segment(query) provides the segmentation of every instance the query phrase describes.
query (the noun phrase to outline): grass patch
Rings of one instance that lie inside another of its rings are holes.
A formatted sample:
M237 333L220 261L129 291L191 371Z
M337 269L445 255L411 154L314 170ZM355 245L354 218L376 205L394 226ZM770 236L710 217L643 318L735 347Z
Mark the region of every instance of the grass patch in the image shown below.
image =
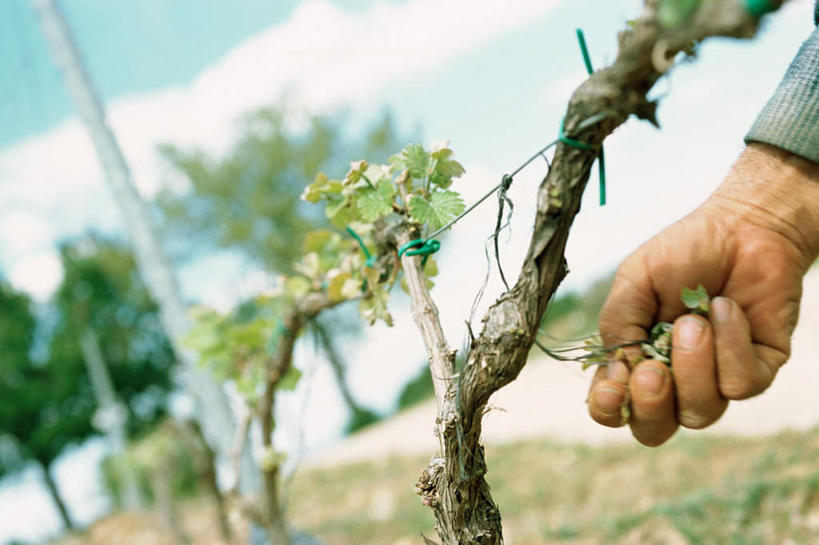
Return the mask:
M816 542L819 536L819 430L752 439L720 438L684 435L655 450L632 444L596 448L544 440L487 448L489 468L488 479L503 516L507 545L538 545L546 543L587 544L715 544L744 545ZM401 545L419 543L418 532L434 537L432 513L422 506L411 488L427 457L395 458L300 474L294 479L289 513L294 524L336 545Z

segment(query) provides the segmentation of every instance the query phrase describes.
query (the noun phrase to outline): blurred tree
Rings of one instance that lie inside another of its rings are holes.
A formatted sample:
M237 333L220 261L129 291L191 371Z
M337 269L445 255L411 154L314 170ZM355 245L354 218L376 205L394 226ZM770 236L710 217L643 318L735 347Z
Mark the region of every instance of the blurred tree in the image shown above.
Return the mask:
M165 400L171 385L171 370L174 359L169 343L162 331L155 306L139 280L131 254L118 244L90 236L83 241L61 246L64 279L54 299L55 322L48 341L48 354L44 361L32 361L31 355L35 336L36 321L29 298L0 282L0 394L0 461L0 474L15 472L33 460L42 467L46 486L67 528L73 528L73 523L52 474L52 464L68 445L80 443L97 431L92 423L111 416L99 413L81 344L84 333L93 330L117 396L125 403L127 434L133 436L147 429L165 414Z
M307 121L305 130L297 131L290 129L285 115L279 110L263 109L245 118L244 132L227 157L215 160L202 151L184 151L167 145L161 150L166 160L188 180L190 190L182 192L165 189L157 197L164 228L171 238L182 242L182 257L190 257L190 251L201 251L202 246L214 250L237 250L252 262L271 272L285 274L293 272L292 268L301 256L302 243L308 231L329 226L325 214L299 199L306 185L321 171L341 178L348 168L347 158L361 156L376 162L386 161L391 151L399 147L395 125L388 112L356 138L341 130L343 119L313 116ZM356 402L350 393L341 359L331 339L339 334L344 322L324 320L315 332L320 345L327 355L350 413L349 432L377 420L378 416ZM357 324L357 319L344 321Z
M29 358L33 347L36 324L31 302L26 295L16 292L5 283L0 283L0 350L3 355L0 362L0 432L9 448L4 449L5 454L0 460L0 474L14 473L32 461L38 463L42 469L45 484L66 527L73 528L73 523L53 477L51 465L67 445L81 441L93 433L91 417L95 408L82 363L56 367L49 362L37 365Z
M341 131L341 119L315 116L308 119L305 130L297 131L289 128L285 114L275 109L263 109L244 118L243 134L226 157L215 160L202 151L184 151L172 146L163 146L160 151L169 164L183 174L190 184L189 191L180 192L167 189L158 194L157 203L162 214L164 229L175 238L184 240L184 249L200 251L203 245L212 249L238 250L253 262L276 273L291 273L293 264L300 258L303 238L310 230L329 226L325 215L299 199L305 187L320 172L341 177L348 168L347 157L361 156L384 162L398 143L393 119L387 112L360 137L354 138Z
M52 336L49 362L53 365L83 365L87 356L81 341L93 333L117 396L124 402L127 413L127 435L134 436L149 428L165 415L166 396L172 385L172 373L175 360L171 345L162 328L156 306L140 279L134 258L125 245L95 236L89 236L81 240L62 245L60 250L64 274L63 281L55 296L54 303L58 312L58 319Z

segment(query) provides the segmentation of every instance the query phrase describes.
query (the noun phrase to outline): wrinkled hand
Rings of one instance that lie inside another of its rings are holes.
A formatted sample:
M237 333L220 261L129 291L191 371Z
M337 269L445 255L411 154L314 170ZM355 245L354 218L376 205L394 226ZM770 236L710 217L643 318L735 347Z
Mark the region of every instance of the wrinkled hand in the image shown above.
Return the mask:
M657 446L671 437L678 427L703 428L715 422L726 410L729 400L745 399L763 392L790 355L790 338L798 318L802 277L819 251L819 165L763 144L750 144L720 188L697 210L648 241L623 262L599 318L600 332L607 346L648 337L648 332L657 321L675 322L672 343L673 372L661 362L646 360L630 370L621 362L598 368L589 395L589 413L599 424L615 427L624 425L620 406L630 402L630 427L635 438L646 445ZM701 282L713 298L708 319L687 313L679 297L682 287L694 288Z

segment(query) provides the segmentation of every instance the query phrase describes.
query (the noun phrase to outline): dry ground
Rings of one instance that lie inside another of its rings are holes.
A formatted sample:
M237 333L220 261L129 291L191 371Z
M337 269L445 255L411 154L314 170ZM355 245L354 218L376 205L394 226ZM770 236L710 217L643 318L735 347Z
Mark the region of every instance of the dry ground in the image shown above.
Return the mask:
M657 450L630 444L593 446L537 440L487 448L489 480L504 518L506 545L653 545L774 545L819 545L819 429L755 438L684 436ZM425 455L366 461L332 468L308 468L297 474L290 487L289 517L297 527L321 538L327 545L420 545L419 531L434 537L431 514L414 493L412 484L426 460ZM83 535L62 541L60 545L102 545L173 544L158 519L148 515L123 514L106 517ZM199 501L185 507L185 526L195 543L218 543L210 507Z

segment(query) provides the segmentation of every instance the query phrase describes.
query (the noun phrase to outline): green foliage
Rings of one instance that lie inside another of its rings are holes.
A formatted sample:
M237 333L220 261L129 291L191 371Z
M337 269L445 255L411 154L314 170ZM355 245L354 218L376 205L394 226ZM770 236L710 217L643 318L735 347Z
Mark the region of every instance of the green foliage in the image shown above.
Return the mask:
M123 247L93 237L78 243L62 245L61 250L64 278L48 313L51 329L39 331L48 349L42 359L32 360L36 323L31 301L0 282L0 346L3 356L0 361L0 439L13 446L0 460L0 474L15 471L30 460L48 467L68 445L79 443L97 431L91 425L97 407L79 344L79 335L87 328L94 328L116 391L128 410L127 430L133 435L153 424L164 412L165 396L170 386L170 369L173 358L168 342L162 333L155 307L140 282L131 256Z
M141 280L133 255L124 244L89 235L81 240L61 245L61 255L64 277L53 301L59 317L50 344L49 364L58 369L76 368L87 382L84 360L78 340L86 328L94 331L117 395L128 409L127 430L131 436L143 433L165 415L167 394L172 387L172 378L175 356L161 323L158 309Z
M101 469L103 487L110 497L116 500L121 498L121 466L128 465L136 476L138 489L141 497L150 501L155 500L152 480L166 475L170 480L171 495L176 498L190 497L202 491L203 473L207 471L207 455L186 425L169 420L164 420L140 437L129 443L126 451L119 456L109 455L102 460Z
M299 131L289 128L286 116L280 111L265 109L246 117L243 135L224 158L215 159L201 151L185 151L166 146L162 150L164 157L190 183L187 191L165 190L156 198L167 232L185 243L183 247L238 250L246 257L270 270L285 273L292 273L292 264L300 258L301 243L308 232L328 225L319 213L298 201L306 181L320 171L342 173L345 165L339 158L354 155L364 155L381 159L396 145L396 131L391 117L386 114L373 125L364 130L363 137L355 137L343 131L344 119L315 116L309 120L306 129ZM305 195L305 200L314 201L316 191L341 192L340 182L323 178L330 186L317 185L314 192ZM379 212L379 196L371 195L369 204L363 203L369 217ZM345 226L347 222L344 211L339 211L339 222Z
M391 157L389 165L371 165L364 161L353 162L344 180L333 180L321 173L303 192L302 199L314 203L324 200L326 215L337 228L344 228L352 222L372 223L393 212L406 214L420 225L435 231L450 221L464 210L464 203L457 193L446 189L451 185L453 178L461 176L464 172L463 167L452 158L453 151L444 145L427 152L420 144L409 144L398 154ZM403 185L407 191L406 202L399 196L398 185Z
M324 294L333 304L361 297L363 303L371 301L373 295L363 287L369 278L373 285L378 284L378 278L373 278L373 269L367 267L356 241L327 230L315 230L304 238L302 259L292 267L295 273L279 277L279 288L274 292L245 301L227 313L204 307L197 307L192 311L193 325L184 343L197 352L200 362L214 373L219 380L229 380L235 383L237 390L250 405L255 405L262 392L261 387L265 382L268 364L275 353L281 334L286 331L282 318L283 312L300 299L311 294ZM292 366L277 384L277 389L292 390L297 386L301 373ZM380 308L379 317L389 320L384 303L366 303ZM371 244L368 233L362 228L362 241Z
M321 173L302 191L302 199L313 203L324 202L326 216L336 228L353 230L360 240L325 229L316 229L304 235L300 260L289 267L290 274L281 276L275 293L257 297L224 314L211 309L199 308L194 313L194 325L186 341L199 355L201 362L212 370L219 379L233 381L239 391L252 406L258 401L267 368L283 329L282 313L303 298L312 294L325 296L332 304L359 299L359 313L370 325L380 320L392 326L392 318L386 306L400 266L396 254L379 256L372 237L376 221L390 214L402 214L428 229L437 229L463 210L463 202L458 194L445 188L464 170L452 157L452 151L444 146L427 152L421 145L413 144L391 158L389 165L372 165L364 160L353 162L343 179L334 180ZM278 388L294 388L298 380L297 370L293 369L278 384ZM378 416L365 411L353 417L356 426L368 423ZM437 275L437 266L432 258L424 265L427 276ZM366 259L365 254L376 256L371 260ZM402 199L399 189L407 193Z
M666 322L659 322L655 324L650 332L648 342L641 343L641 349L645 358L652 359L662 362L670 366L671 364L671 356L673 324Z
M462 212L465 207L462 199L457 193L450 191L445 190L433 193L428 198L418 195L414 195L410 198L409 207L410 216L419 223L429 225L430 229L436 230L444 226Z
M705 288L702 284L699 284L696 290L692 290L684 286L681 291L681 299L683 303L692 313L707 317L710 310L710 300L707 292Z
M192 312L194 324L184 343L197 352L201 361L214 375L219 380L230 380L234 382L237 390L251 405L255 404L261 394L260 387L265 381L267 364L276 345L280 324L281 301L267 296L260 296L241 304L229 313L222 314L215 310L204 307L197 307ZM287 384L292 389L297 381L290 377Z
M312 203L325 202L325 215L338 228L343 229L352 226L359 233L369 234L379 220L391 214L401 214L430 231L439 229L464 210L464 203L458 194L447 189L454 178L463 174L464 168L452 158L452 150L443 145L428 151L419 144L409 144L400 153L391 157L388 165L372 165L363 160L352 163L343 180L332 180L322 173L302 192L302 199ZM358 269L364 282L360 287L366 294L359 303L359 312L370 325L381 320L391 326L392 320L387 308L391 288L399 265L394 258L391 263L380 260L373 266ZM354 282L359 280L354 271L347 271L351 276L342 273L330 279L329 288L333 297L349 299L355 288ZM428 259L424 272L430 277L438 273L434 260Z
M0 281L0 348L3 352L0 361L0 436L9 448L3 448L4 455L0 460L0 475L13 473L30 460L36 460L48 465L71 440L85 437L94 431L90 428L90 416L93 404L76 403L76 398L67 394L80 385L79 372L75 369L66 369L65 373L54 392L49 391L56 381L51 369L32 363L30 356L33 347L36 322L32 302L25 294L16 291L4 281ZM69 407L74 410L65 415L71 419L62 422L61 411ZM79 419L71 418L73 414L80 415Z

